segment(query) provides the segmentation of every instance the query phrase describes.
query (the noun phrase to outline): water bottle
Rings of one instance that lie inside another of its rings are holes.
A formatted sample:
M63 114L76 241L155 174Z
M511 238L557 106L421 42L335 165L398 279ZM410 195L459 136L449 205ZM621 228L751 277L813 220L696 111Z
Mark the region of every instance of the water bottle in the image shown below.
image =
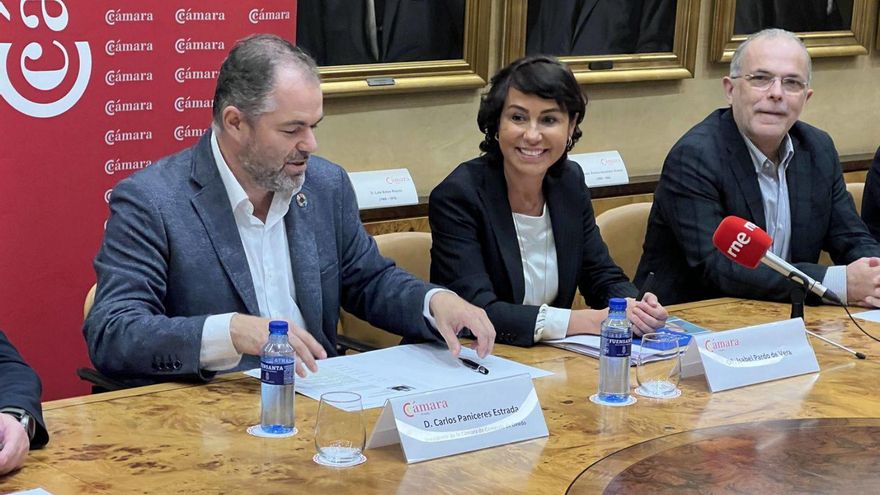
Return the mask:
M632 340L631 323L627 320L626 313L627 301L622 298L610 298L609 303L609 312L608 316L601 325L601 331L598 400L606 402L627 402L629 395L629 379L630 359Z
M294 412L295 358L294 350L288 339L288 323L284 321L270 321L269 326L270 334L267 342L261 352L261 427L264 432L275 434L291 433L294 429Z

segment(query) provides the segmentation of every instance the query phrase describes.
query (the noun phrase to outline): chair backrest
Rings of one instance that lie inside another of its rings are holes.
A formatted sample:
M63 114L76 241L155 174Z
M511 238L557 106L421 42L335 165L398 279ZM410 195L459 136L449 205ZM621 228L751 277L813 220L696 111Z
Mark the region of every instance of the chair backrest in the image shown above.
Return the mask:
M853 198L857 212L861 215L861 208L863 195L865 186L864 182L860 183L847 183L846 188L847 190Z
M861 215L862 200L865 186L863 182L861 183L846 183L846 188L848 192L852 197L854 201L856 210L859 215ZM833 266L833 262L830 257L829 253L823 250L821 251L818 263L827 266Z
M96 291L96 284L93 285L88 292L85 298L83 309L83 320L86 319L93 305Z
M651 202L624 205L608 210L597 216L596 221L604 241L614 262L621 267L628 278L633 279L643 251L643 245L647 228L648 219L652 204Z
M430 273L430 250L432 243L431 233L421 232L399 232L379 235L374 237L380 251L382 255L391 259L400 267L422 280L428 280ZM397 345L402 337L377 328L343 310L340 319L341 323L340 334L375 348L383 348ZM413 308L414 311L421 311L421 308Z

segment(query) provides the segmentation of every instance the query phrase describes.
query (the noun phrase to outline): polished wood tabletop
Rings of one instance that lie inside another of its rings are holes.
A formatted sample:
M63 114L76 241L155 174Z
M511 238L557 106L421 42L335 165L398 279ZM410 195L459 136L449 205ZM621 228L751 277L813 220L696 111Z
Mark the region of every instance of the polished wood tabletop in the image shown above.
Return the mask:
M288 493L308 487L309 493L349 494L520 493L537 494L590 493L576 490L591 466L628 447L700 429L778 420L821 418L880 418L880 396L875 385L880 374L880 345L860 334L839 307L806 307L807 328L869 355L864 362L811 337L821 372L710 394L703 376L682 380L680 398L664 401L639 397L637 404L626 407L600 407L587 399L597 388L598 360L544 345L528 349L497 345L495 354L554 372L552 376L534 380L551 436L407 466L399 445L365 451L367 462L354 468L338 469L319 466L312 462L317 401L297 395L296 418L299 434L289 439L262 439L251 436L244 430L259 421L259 381L237 374L226 375L206 384L165 384L44 403L51 439L46 448L32 453L22 470L0 479L0 493L40 486L56 495L94 493ZM670 307L670 313L716 331L788 318L789 305L726 299ZM365 411L369 434L381 410ZM864 323L866 330L880 336L880 324ZM622 463L616 473L626 471Z
M808 493L812 494L853 493L877 493L880 480L880 418L819 418L778 420L745 423L694 430L657 438L619 451L590 466L572 485L569 494L620 493L624 494L681 495L708 493L716 495Z

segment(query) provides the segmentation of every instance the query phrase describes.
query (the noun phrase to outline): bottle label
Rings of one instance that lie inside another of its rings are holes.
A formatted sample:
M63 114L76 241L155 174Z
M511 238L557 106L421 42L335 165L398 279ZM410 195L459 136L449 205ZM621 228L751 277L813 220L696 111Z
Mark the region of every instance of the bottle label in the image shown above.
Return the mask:
M293 361L287 362L268 362L261 359L261 379L262 383L273 385L290 385L294 384L294 372L295 366Z
M628 337L624 338L608 338L604 339L605 345L602 350L603 355L607 357L629 357L631 353L632 337Z

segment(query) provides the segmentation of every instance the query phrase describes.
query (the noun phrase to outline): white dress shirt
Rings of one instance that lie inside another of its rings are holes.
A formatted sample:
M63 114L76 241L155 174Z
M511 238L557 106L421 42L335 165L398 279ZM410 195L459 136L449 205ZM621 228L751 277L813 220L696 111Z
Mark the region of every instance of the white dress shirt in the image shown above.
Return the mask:
M525 291L523 305L540 305L538 316L535 323L535 341L565 338L572 310L548 306L558 295L558 262L553 231L546 201L541 217L536 217L512 212L522 262Z
M247 260L258 304L260 316L268 318L287 319L305 329L305 322L295 300L296 293L289 254L289 248L284 221L292 198L299 189L286 194L275 193L264 223L253 214L254 206L226 163L220 151L215 132L211 134L211 145L214 159L228 196ZM208 371L219 371L237 366L243 356L235 350L230 333L230 324L233 313L210 315L204 322L200 355L200 365Z
M288 319L301 328L308 330L301 312L296 303L296 290L289 253L289 247L284 220L289 208L291 200L300 188L286 194L275 193L267 215L265 223L253 215L254 207L244 190L233 174L221 153L215 133L212 133L210 141L214 159L228 196L247 260L259 308L259 316L274 319ZM243 356L234 347L230 332L230 323L235 312L208 316L204 322L200 352L200 366L209 371L220 371L236 367ZM437 324L430 312L429 302L432 296L443 289L432 289L424 296L423 313L433 327Z

